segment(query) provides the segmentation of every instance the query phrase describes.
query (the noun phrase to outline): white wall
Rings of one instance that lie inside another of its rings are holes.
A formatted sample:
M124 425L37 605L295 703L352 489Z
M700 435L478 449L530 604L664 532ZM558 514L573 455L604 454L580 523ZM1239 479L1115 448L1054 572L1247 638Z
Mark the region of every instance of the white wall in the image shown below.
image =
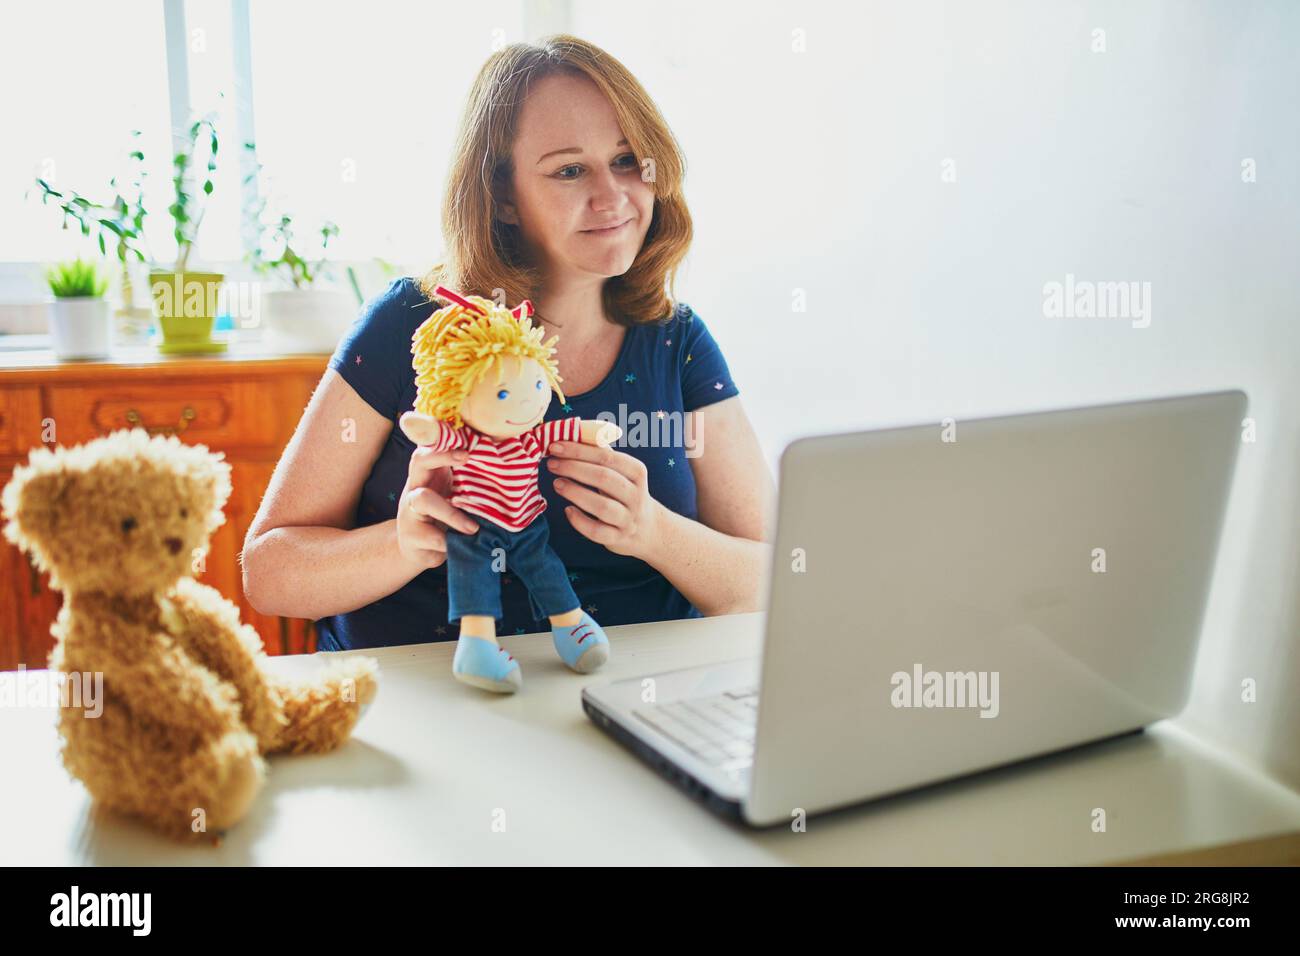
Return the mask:
M1259 440L1243 446L1186 724L1300 787L1300 315L1300 5L1281 2L842 4L661 2L634 16L624 6L576 0L572 29L616 55L644 81L684 144L697 239L680 293L711 323L771 457L795 434L1232 387L1249 393ZM1042 286L1069 273L1081 279L1151 282L1151 323L1146 329L1124 319L1045 319ZM1240 702L1242 679L1258 681L1258 703ZM793 289L806 290L807 312L792 312ZM791 50L795 29L806 30L806 53ZM1241 181L1244 158L1256 163L1256 182ZM956 182L940 178L945 158L955 161ZM1105 30L1105 52L1092 52L1095 27Z

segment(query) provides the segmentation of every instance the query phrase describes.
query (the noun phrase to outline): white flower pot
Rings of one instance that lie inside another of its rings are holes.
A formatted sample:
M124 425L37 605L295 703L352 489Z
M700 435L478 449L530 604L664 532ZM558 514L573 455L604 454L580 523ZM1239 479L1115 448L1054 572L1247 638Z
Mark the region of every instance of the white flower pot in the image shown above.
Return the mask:
M58 359L91 359L108 358L111 349L112 327L108 301L101 297L56 298L50 305L49 326L53 351Z
M265 331L264 343L274 351L291 352L332 353L355 317L354 301L342 291L323 289L295 289L262 292L259 298L261 323Z

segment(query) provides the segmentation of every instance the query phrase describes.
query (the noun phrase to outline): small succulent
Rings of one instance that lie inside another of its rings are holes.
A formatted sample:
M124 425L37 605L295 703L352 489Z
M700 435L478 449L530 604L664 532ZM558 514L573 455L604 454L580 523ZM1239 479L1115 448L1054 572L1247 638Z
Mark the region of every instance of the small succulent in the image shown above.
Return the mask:
M97 298L104 294L108 285L108 278L101 274L95 262L78 259L55 264L46 270L46 279L54 296L61 299L86 297Z

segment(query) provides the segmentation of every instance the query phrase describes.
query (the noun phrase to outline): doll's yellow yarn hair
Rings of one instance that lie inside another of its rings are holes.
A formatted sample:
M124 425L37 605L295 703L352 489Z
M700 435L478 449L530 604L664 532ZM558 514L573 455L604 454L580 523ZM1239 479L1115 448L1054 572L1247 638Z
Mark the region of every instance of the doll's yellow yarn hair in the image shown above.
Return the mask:
M412 363L416 373L417 393L414 410L459 428L463 423L459 409L469 393L495 366L500 381L503 357L510 356L538 361L552 389L564 401L557 364L552 357L558 335L543 343L544 328L534 325L526 314L517 318L507 309L479 296L466 296L465 300L482 308L482 315L457 302L438 310L421 324L412 337Z

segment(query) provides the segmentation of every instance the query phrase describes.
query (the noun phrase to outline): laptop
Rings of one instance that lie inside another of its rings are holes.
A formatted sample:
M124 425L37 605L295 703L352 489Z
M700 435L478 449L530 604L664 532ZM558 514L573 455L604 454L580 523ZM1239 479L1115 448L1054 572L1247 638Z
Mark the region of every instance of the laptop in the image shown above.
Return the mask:
M1221 392L797 439L781 456L774 557L768 572L761 653L755 658L590 685L581 694L591 720L708 807L745 825L770 826L1132 732L1179 713L1188 699L1198 640L1247 405L1242 391Z

